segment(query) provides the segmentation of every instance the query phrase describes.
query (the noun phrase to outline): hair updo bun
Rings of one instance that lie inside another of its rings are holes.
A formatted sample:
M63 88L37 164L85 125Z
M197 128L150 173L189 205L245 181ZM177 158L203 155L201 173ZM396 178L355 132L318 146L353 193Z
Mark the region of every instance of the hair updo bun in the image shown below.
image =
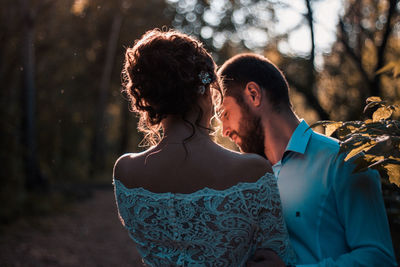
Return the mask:
M122 72L125 90L131 103L132 110L140 116L138 129L145 133L145 139L150 145L154 145L160 139L160 121L169 115L180 115L184 118L197 102L204 88L209 88L210 84L216 82L216 66L211 56L204 48L201 42L189 36L173 30L165 31L155 29L147 32L136 42L133 47L126 50L124 67ZM206 73L206 80L203 74Z

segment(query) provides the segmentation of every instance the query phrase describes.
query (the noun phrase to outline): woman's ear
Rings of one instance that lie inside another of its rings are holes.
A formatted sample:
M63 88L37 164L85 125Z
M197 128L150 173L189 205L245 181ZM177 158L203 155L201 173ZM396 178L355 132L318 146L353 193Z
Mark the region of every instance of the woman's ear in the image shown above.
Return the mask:
M244 95L246 99L247 102L251 105L255 107L259 107L261 105L262 95L262 90L260 86L257 83L253 82L248 82L244 91Z
M207 88L201 96L201 98L205 101L209 102L210 100L212 103L212 94L211 90L212 90L211 88Z

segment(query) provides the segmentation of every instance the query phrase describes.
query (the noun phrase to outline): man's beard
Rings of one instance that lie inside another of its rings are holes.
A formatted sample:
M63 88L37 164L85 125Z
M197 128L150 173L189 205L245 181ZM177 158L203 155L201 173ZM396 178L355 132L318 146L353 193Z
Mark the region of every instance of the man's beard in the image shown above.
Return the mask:
M239 125L239 132L234 131L234 133L240 138L241 142L239 146L241 151L247 153L254 153L259 155L265 158L267 158L264 151L264 142L265 138L263 128L261 122L261 117L253 113L247 108L242 108L242 117L241 121Z

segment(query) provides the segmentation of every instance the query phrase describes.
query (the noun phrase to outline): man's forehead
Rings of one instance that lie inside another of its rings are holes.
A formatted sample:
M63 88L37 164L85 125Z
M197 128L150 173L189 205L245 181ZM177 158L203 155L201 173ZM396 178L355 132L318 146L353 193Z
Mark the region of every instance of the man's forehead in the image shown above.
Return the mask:
M224 98L222 104L222 105L229 106L237 104L237 103L234 97L230 96L224 96Z
M232 107L233 105L237 105L236 100L231 96L224 96L223 101L221 104L217 109L217 113L220 114L226 109Z

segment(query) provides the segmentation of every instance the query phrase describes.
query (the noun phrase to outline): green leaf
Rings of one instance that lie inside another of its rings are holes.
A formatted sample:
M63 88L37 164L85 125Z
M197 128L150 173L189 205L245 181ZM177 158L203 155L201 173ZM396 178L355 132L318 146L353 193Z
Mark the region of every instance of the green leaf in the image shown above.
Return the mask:
M376 122L382 120L382 119L386 119L390 118L393 112L393 110L385 106L383 106L379 108L373 113L373 117L372 118L374 122Z

